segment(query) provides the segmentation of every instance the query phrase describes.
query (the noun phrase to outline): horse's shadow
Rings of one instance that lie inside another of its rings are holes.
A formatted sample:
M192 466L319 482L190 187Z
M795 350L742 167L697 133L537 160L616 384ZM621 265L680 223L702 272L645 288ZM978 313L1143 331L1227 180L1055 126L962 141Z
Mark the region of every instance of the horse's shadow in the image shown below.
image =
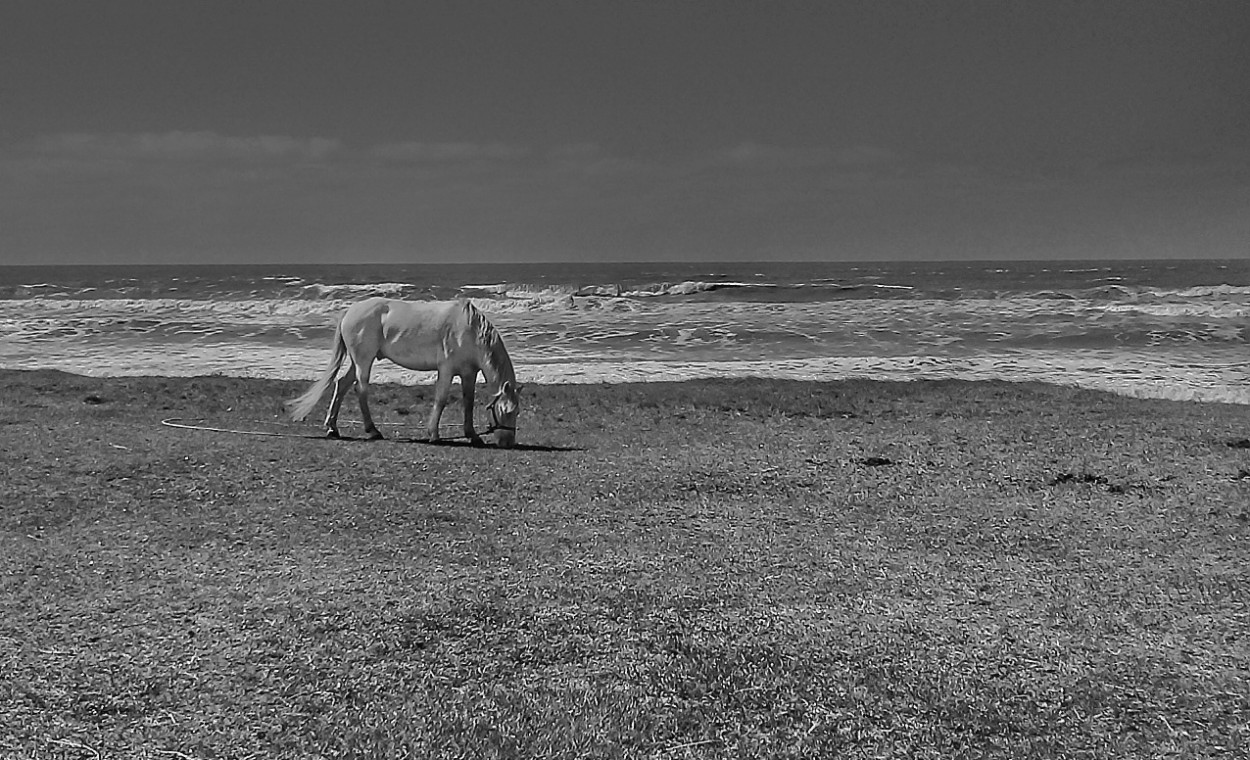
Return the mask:
M489 444L475 444L466 440L457 440L441 439L433 441L426 439L408 438L401 441L429 446L486 449L492 449L502 451L568 452L583 451L581 447L567 447L538 444L529 444L517 443L510 447L505 448Z
M367 443L377 441L402 444L415 444L436 447L464 448L497 450L501 452L516 451L539 452L575 452L585 450L579 447L568 447L538 444L528 444L518 443L509 448L505 448L485 443L475 444L465 439L441 439L432 441L425 438L401 437L389 437L382 439L371 439L361 436L341 435L335 439L320 437L324 440L333 440L349 442Z

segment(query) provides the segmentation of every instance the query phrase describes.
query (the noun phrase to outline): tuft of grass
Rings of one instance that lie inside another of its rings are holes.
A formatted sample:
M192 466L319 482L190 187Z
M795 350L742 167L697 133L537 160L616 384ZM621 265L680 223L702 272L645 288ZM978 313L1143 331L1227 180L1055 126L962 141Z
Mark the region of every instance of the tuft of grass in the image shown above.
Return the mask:
M93 379L52 372L0 372L4 498L0 500L0 757L346 758L1097 757L1233 757L1250 754L1250 511L1247 451L1232 444L1250 432L1250 408L1141 400L1036 384L729 381L527 388L518 449L419 444L429 389L380 385L371 398L391 439L381 442L229 434L161 426L174 415L215 428L317 435L317 424L287 424L281 406L301 384L217 377Z

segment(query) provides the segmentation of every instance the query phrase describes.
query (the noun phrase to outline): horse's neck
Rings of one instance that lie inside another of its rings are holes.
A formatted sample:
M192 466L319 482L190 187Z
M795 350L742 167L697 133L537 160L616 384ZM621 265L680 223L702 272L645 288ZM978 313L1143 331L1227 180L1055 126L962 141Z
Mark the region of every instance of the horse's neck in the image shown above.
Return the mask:
M515 382L514 368L501 338L491 323L470 302L466 302L465 307L469 328L473 333L473 340L478 350L478 364L486 380L487 386L492 393L497 392L504 382Z
M492 393L497 391L504 382L515 382L515 372L511 361L501 340L497 337L490 344L481 347L481 359L479 363L488 387Z

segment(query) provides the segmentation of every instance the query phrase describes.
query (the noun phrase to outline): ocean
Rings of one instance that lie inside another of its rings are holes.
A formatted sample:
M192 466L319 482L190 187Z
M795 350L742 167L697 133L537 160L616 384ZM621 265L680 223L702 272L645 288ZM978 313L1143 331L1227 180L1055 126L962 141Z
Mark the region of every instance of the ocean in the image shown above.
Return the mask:
M1250 353L1246 331L1250 309L1250 261L1168 261L835 263L182 266L0 266L0 368L53 368L92 376L195 375L313 379L329 359L334 320L351 302L373 294L408 299L471 298L501 330L522 382L624 382L748 376L824 380L854 378L905 380L951 378L1049 382L1144 397L1250 403ZM407 371L383 361L374 376L380 382L429 383L434 374Z

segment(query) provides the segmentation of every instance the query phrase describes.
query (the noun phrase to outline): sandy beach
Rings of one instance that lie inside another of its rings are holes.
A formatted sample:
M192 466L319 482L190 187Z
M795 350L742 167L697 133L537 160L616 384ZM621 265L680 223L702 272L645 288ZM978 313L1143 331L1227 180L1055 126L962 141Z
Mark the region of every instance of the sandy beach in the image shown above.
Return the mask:
M1250 406L1131 398L1037 383L925 381L907 383L713 379L677 383L529 385L515 450L420 443L430 387L380 385L371 400L389 441L321 440L316 422L287 423L280 404L304 388L301 382L223 378L92 378L49 371L2 371L0 553L0 755L16 757L1100 757L1230 757L1250 751Z

